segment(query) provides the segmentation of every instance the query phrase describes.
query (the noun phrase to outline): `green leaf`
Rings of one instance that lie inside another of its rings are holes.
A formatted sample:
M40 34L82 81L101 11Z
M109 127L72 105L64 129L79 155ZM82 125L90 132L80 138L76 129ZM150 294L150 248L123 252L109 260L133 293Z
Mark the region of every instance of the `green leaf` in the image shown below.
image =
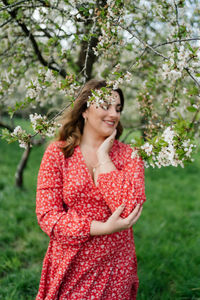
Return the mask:
M192 112L196 112L198 110L196 108L192 106L188 106L187 109L188 111Z

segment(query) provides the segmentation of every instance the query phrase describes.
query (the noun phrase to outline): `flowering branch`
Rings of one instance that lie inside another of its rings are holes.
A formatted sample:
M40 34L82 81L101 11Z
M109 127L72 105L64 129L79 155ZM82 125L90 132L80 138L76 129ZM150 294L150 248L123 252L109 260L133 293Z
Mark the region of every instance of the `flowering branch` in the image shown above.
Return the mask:
M144 45L145 49L149 48L151 50L156 54L159 56L160 56L165 59L169 59L170 58L166 57L162 54L155 50L154 47L150 46L147 42L145 42L141 39L129 29L125 27L120 24L116 24L120 27L125 30L133 37L137 39L140 43Z
M30 31L22 20L18 20L17 17L17 11L15 10L11 11L9 11L9 13L14 20L15 18L15 20L21 28L25 34L30 40L32 44L34 50L39 60L42 64L42 65L47 66L51 69L57 71L61 76L66 77L66 72L64 69L60 68L58 69L56 68L51 64L55 63L54 61L50 63L45 60L40 51L37 43L34 36ZM7 0L2 0L6 6L7 4L8 6Z
M200 40L200 37L195 37L197 38L193 38L181 39L169 41L163 43L157 44L159 45L152 46L152 48L157 48L165 45L172 44L179 42L195 41L196 41Z
M7 0L5 3L4 1L5 7L0 8L0 12L9 9L7 8L12 8L18 6L18 5L23 3L26 2L30 2L27 0L23 0L16 3L10 4L7 3Z

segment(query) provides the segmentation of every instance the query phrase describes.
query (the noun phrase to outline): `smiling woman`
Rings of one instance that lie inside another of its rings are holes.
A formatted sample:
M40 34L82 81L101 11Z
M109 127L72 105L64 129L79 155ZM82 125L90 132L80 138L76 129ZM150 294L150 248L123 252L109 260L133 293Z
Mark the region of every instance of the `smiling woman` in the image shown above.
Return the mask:
M92 95L92 90L98 90L106 86L106 81L102 80L102 81L95 80L93 79L86 83L86 84L82 89L80 94L74 103L74 106L69 108L63 115L60 122L63 125L60 131L59 135L58 140L62 141L66 141L65 145L63 148L64 153L66 157L71 156L73 152L75 146L80 144L85 126L87 122L87 116L91 110L98 115L98 114L102 113L103 118L103 111L112 110L111 100L117 101L116 106L116 111L122 112L124 104L124 97L121 89L115 89L112 93L112 95L100 105L96 105L95 102L88 107L88 100ZM116 140L122 135L123 128L119 120L118 120L113 128L116 128L117 131L116 136ZM104 133L104 138L109 136L112 132L108 133ZM97 129L97 120L94 120L93 124ZM117 118L114 115L114 119L108 119L108 121L113 120ZM91 112L91 118L95 119ZM120 113L119 118L120 120ZM99 129L101 128L102 124Z
M124 103L123 93L120 89L112 90L110 96L98 105L93 100L88 107L88 99L92 94L91 90L96 90L106 86L106 81L91 80L84 86L74 104L63 116L63 120L58 139L50 144L45 151L41 164L38 176L36 210L39 225L50 237L50 243L44 260L37 300L68 299L90 299L113 300L136 299L138 286L137 265L132 227L141 215L143 201L145 201L143 160L139 157L131 158L132 151L131 147L118 141L122 131L120 116Z

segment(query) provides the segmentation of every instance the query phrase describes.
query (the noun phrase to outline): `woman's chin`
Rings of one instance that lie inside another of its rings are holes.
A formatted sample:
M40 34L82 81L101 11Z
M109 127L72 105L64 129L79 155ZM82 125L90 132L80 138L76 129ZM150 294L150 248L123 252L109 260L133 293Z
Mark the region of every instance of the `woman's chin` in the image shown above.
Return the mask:
M102 134L105 138L109 137L113 132L115 129L114 127L113 129L107 130Z

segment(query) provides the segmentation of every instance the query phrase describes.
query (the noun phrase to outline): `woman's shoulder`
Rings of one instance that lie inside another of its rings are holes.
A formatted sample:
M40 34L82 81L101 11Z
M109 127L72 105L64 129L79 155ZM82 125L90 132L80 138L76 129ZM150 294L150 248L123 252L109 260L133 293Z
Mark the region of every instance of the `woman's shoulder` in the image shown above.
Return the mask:
M118 153L119 151L119 154L125 155L123 154L131 155L134 149L128 144L126 144L118 140L115 140L115 146Z
M125 161L128 159L129 160L138 161L138 160L142 161L142 159L137 150L136 147L133 147L129 145L131 144L126 144L118 140L115 140L115 151L120 158Z
M61 158L64 158L64 155L62 151L62 147L65 145L65 141L51 141L46 145L45 154L46 155L50 155L57 156Z

